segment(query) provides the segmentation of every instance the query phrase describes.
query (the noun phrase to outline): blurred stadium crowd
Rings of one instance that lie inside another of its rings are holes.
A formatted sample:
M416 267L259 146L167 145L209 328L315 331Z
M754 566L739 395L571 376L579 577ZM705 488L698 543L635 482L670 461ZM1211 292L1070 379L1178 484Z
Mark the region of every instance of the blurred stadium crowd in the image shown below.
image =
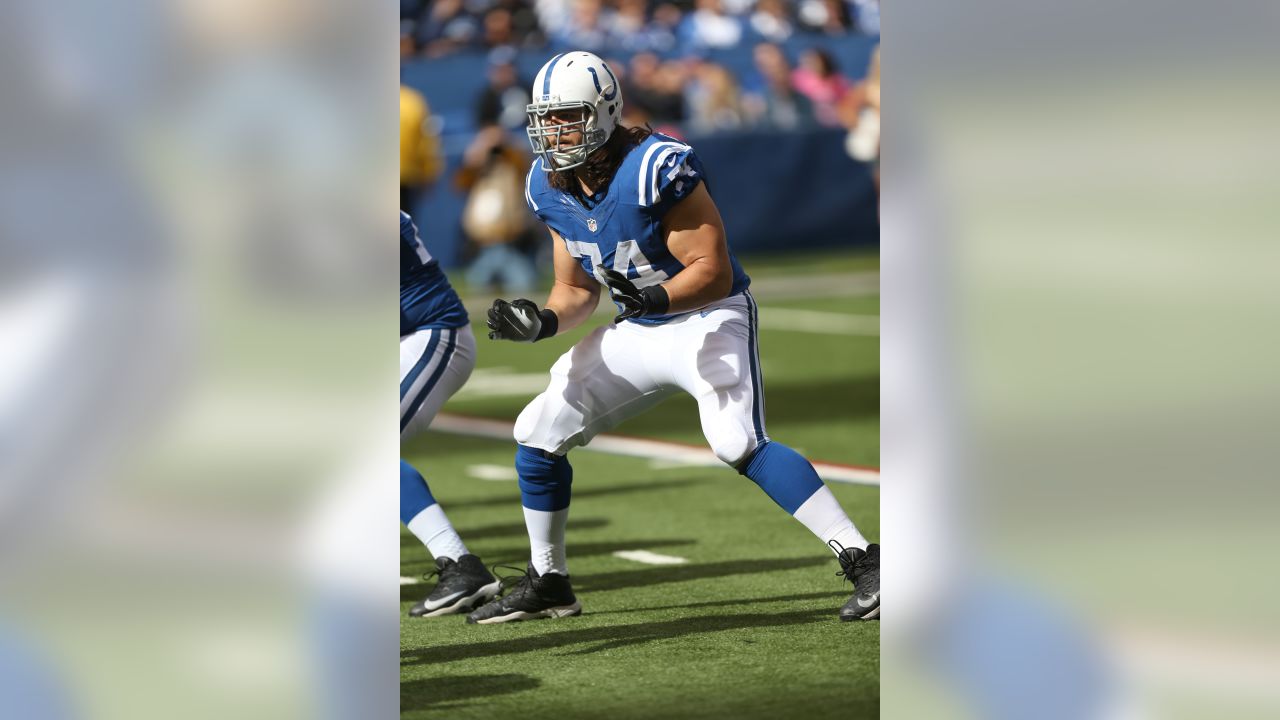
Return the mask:
M497 124L514 130L523 125L530 68L520 66L517 57L532 55L545 60L549 53L580 49L605 56L624 84L628 124L646 124L679 135L682 128L696 134L757 127L791 130L815 125L852 127L865 100L864 67L842 68L836 52L822 45L848 37L875 38L879 31L879 0L702 0L678 2L627 0L401 0L401 62L466 55L487 57L488 81L470 119L452 118L439 129L446 134Z
M698 139L700 152L716 154L715 138L732 136L739 145L722 151L721 175L762 171L762 154L789 142L793 156L838 153L865 167L770 166L792 180L802 178L796 190L825 183L849 189L809 214L828 237L841 235L839 228L874 223L874 194L879 147L879 0L401 0L401 207L422 217L422 229L434 239L446 266L454 264L453 237L459 237L457 261L502 271L504 288L521 290L534 280L534 270L517 255L494 248L509 245L530 250L540 242L523 217L522 181L530 160L524 134L530 80L553 53L585 49L603 56L620 80L624 96L623 125L645 126L680 139ZM841 203L859 197L861 223L829 211L829 202ZM470 280L485 286L490 269L477 270ZM733 216L733 201L753 202L741 192L721 211ZM739 235L749 244L768 245L768 239Z
M401 47L403 56L437 57L462 50L478 48L579 49L600 53L612 51L669 53L728 47L755 40L784 42L797 33L837 36L855 33L879 35L879 0L662 0L433 0L401 0Z

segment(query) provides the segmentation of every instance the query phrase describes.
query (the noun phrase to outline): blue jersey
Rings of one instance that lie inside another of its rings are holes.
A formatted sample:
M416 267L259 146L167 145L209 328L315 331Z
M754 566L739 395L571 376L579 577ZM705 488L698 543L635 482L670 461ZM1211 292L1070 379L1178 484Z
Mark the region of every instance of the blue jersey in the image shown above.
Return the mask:
M562 237L569 253L578 260L584 270L604 284L596 269L602 265L624 274L641 288L662 283L685 268L667 248L661 222L666 213L677 203L690 195L704 179L704 169L691 147L667 136L655 133L631 149L620 165L606 191L583 201L551 187L541 159L535 160L526 181L526 199L530 208L539 219ZM730 251L733 279L730 296L747 290L750 280ZM653 325L665 323L679 314L630 319L630 322Z
M461 301L436 261L425 247L410 216L400 211L400 296L401 322L400 333L402 337L418 330L432 328L456 328L469 324L469 318Z

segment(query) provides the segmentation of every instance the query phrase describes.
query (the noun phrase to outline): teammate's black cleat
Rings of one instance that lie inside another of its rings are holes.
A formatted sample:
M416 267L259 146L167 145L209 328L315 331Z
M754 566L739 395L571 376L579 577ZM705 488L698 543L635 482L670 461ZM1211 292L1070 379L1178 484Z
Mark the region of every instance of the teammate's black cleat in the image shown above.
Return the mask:
M411 608L410 615L414 617L432 617L465 612L492 599L500 592L501 584L474 554L466 554L459 557L457 561L443 557L435 559L439 581L428 597Z
M490 624L541 618L556 618L580 615L581 607L574 594L567 576L551 573L540 576L530 563L526 571L512 591L502 598L494 600L470 613L467 618L468 623Z
M844 548L832 540L832 548L837 549L841 569L837 574L846 577L854 586L855 592L839 613L840 620L846 621L878 619L880 614L880 590L879 575L880 545L871 543L865 551L857 548Z

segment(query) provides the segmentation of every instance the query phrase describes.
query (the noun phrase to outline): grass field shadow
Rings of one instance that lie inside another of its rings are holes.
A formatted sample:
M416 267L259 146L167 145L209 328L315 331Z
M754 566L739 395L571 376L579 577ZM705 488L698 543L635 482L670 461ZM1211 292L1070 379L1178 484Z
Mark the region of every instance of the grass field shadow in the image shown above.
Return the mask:
M496 674L452 676L406 681L400 683L400 701L401 713L415 710L442 709L466 703L471 700L526 691L536 689L542 682L536 678L521 674Z
M667 566L585 575L574 577L575 590L586 592L598 592L737 575L777 572L821 565L830 563L829 557L814 556L801 558L738 560L720 562Z
M851 587L845 590L808 593L756 598L745 598L710 601L659 606L644 606L617 610L593 611L592 615L624 614L629 613L702 608L730 608L747 605L781 602L792 602L801 600L836 599L844 600L853 591Z
M402 651L402 664L430 664L547 650L561 650L564 655L588 654L683 636L752 628L791 626L819 622L837 622L831 610L817 609L768 614L761 613L701 615L672 620L624 625L612 625L554 632L542 635L431 647ZM500 627L488 628L481 627L481 631L501 633ZM575 645L589 645L573 650L567 648Z

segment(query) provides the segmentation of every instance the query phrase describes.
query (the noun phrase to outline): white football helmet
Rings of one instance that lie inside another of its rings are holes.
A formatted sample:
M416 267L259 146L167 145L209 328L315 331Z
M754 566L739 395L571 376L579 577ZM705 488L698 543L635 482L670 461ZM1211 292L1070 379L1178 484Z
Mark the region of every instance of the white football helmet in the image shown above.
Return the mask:
M555 56L542 67L534 80L531 94L533 102L527 106L529 121L527 132L534 153L543 158L544 169L558 171L568 170L582 165L591 153L605 144L617 126L623 103L617 78L601 58L589 52L575 51ZM581 110L579 119L564 123L552 122L550 116L553 112L560 118L565 111ZM561 135L581 130L581 141L572 145L560 146Z

